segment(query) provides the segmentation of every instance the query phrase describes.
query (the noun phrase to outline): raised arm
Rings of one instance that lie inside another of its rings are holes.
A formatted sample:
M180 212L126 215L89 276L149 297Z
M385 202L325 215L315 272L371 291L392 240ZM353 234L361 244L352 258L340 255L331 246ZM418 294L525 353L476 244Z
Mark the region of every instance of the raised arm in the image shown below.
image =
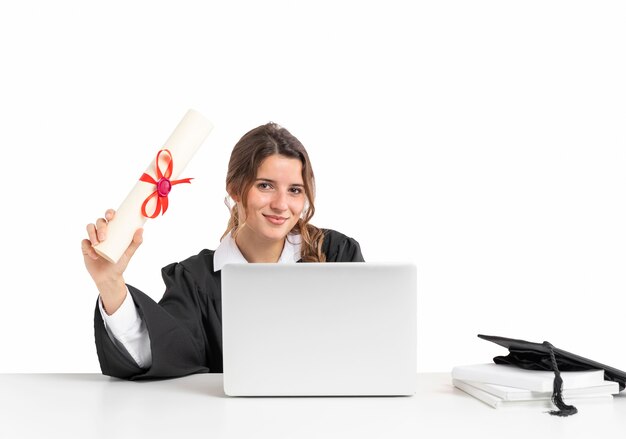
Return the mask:
M81 244L85 265L99 292L105 312L109 315L113 314L123 302L127 294L127 290L123 276L130 260L142 242L143 229L138 229L135 233L131 243L117 263L113 264L97 254L93 246L105 240L107 235L107 225L114 217L116 212L112 209L108 209L105 214L104 218L99 218L95 223L87 224L88 239L84 239Z

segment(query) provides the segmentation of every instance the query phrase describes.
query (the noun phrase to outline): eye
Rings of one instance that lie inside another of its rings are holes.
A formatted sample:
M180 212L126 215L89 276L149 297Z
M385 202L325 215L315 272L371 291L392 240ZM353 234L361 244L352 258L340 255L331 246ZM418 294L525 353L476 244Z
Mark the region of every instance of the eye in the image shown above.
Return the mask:
M303 188L299 187L291 187L290 190L291 193L298 195L304 193Z
M261 189L262 190L267 190L272 188L271 184L267 182L261 182L257 184L257 188Z

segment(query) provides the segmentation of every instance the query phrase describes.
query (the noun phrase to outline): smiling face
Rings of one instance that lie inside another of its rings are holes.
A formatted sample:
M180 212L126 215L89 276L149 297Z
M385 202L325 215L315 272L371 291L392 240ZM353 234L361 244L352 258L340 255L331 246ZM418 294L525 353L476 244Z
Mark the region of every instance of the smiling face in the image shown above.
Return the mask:
M257 171L256 177L247 194L245 208L241 200L232 193L231 197L238 203L238 209L241 214L241 222L245 224L238 236L243 239L250 238L256 241L264 241L275 242L283 240L296 224L304 208L307 199L305 193L302 175L302 164L298 159L286 157L275 153L263 160Z

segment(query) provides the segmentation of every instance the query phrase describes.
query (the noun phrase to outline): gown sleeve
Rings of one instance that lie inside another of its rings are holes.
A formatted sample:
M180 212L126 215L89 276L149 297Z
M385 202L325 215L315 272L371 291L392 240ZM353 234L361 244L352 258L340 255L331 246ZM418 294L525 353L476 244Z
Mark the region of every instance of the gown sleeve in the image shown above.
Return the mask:
M205 326L208 302L208 294L199 287L190 272L181 263L174 263L163 268L161 273L167 288L159 304L132 285L128 285L129 291L148 330L152 354L152 365L147 369L142 369L115 346L107 333L101 316L97 308L95 315L95 335L96 347L101 368L103 374L125 379L141 379L177 377L196 373L213 371L210 366L210 359L215 357L207 338ZM215 363L215 369L220 367Z
M326 262L365 262L359 244L356 240L336 231L328 229L324 229L324 240L322 249L326 256Z

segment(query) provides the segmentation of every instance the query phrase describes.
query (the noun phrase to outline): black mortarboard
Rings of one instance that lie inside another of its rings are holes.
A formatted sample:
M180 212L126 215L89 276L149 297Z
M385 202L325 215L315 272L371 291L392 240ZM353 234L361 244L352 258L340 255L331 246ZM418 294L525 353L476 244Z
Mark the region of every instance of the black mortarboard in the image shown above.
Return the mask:
M524 369L553 371L555 375L552 400L559 410L551 411L550 414L560 416L566 416L577 413L577 409L564 403L562 397L562 379L560 375L560 371L579 371L595 369L604 369L604 380L618 382L620 391L626 389L626 372L605 365L562 350L553 346L549 342L537 343L495 336L478 335L479 338L496 343L508 349L509 355L493 357L493 361L497 364L513 365Z

